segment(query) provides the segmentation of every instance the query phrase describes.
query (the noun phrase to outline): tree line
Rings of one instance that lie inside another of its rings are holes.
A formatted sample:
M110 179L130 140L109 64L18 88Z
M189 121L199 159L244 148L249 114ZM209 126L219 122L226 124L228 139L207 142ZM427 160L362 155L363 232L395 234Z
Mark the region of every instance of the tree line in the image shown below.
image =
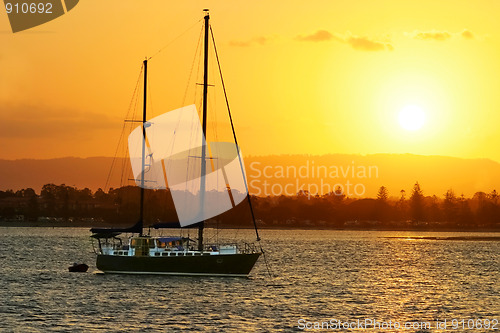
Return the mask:
M380 186L376 198L349 198L339 189L323 195L314 195L303 190L292 196L251 197L252 203L258 223L262 227L282 227L370 229L466 230L500 230L500 213L499 196L496 190L489 192L477 192L470 198L457 194L451 189L441 196L426 196L417 181L409 194L402 190L391 196L386 186ZM139 217L139 204L140 188L133 186L126 186L106 191L99 189L93 193L89 188L78 189L74 186L47 184L42 187L40 195L30 188L15 191L0 191L0 220L42 221L52 219L78 224L78 221L87 220L114 225L129 225L135 223ZM145 205L144 219L147 224L178 221L172 199L168 190L145 190ZM207 222L224 227L251 227L251 217L247 202L243 201L235 208Z

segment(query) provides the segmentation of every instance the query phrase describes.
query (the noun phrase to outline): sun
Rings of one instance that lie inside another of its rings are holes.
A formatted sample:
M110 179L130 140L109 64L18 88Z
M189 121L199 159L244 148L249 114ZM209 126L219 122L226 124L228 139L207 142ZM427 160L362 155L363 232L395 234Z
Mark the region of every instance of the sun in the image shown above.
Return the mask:
M400 126L404 129L408 131L415 131L421 129L424 124L425 124L426 116L423 110L419 107L415 105L408 105L403 107L399 113L398 118Z

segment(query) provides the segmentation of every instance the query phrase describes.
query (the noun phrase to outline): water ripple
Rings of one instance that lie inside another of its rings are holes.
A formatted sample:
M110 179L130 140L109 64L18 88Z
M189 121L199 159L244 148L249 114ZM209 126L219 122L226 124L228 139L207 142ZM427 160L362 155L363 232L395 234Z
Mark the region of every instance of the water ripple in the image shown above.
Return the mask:
M262 231L265 248L274 274L272 278L267 277L263 261L259 261L250 279L237 279L79 274L67 273L67 267L74 261L85 262L95 271L95 259L86 229L0 228L0 282L0 331L13 332L23 331L92 332L299 332L298 321L361 320L368 318L406 322L433 322L445 319L500 318L500 242L487 240L488 234L419 233L324 231ZM437 332L434 328L410 332ZM251 231L239 231L239 235L251 235ZM234 231L224 230L220 238ZM397 332L389 329L384 332Z

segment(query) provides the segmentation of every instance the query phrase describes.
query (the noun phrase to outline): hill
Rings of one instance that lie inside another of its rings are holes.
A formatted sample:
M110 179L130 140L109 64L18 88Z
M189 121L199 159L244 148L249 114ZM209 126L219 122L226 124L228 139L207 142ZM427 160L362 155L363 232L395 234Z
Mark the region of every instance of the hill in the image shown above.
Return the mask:
M366 155L332 154L330 155L292 155L250 156L245 158L245 163L250 192L256 195L274 195L287 194L292 195L302 190L312 194L329 192L340 186L348 196L375 197L379 186L387 186L390 196L398 197L403 188L408 194L416 180L420 183L425 195L436 195L440 197L451 187L458 195L462 193L468 197L479 191L489 192L494 189L500 189L500 163L486 159L466 159L442 156L427 156L404 154L380 154ZM83 158L68 157L43 160L28 159L14 160L0 160L0 190L16 190L31 187L38 193L43 185L49 183L64 184L81 188L87 187L94 191L105 186L113 159L108 157L99 157ZM130 167L127 159L117 159L107 187L118 187L122 185L130 184ZM124 168L118 168L117 165L124 165ZM123 173L117 169L124 169Z

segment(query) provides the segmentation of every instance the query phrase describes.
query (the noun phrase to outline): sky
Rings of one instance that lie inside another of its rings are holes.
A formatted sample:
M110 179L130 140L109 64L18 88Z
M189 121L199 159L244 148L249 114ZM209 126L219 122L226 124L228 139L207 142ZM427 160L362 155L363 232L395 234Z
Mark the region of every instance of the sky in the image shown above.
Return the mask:
M465 158L488 158L500 162L500 133L497 129L500 119L500 26L498 1L295 1L240 1L84 0L66 14L50 22L22 32L12 33L5 10L0 11L0 159L113 156L136 87L143 59L149 56L150 109L152 116L186 105L199 102L200 94L195 90L197 81L189 73L198 73L199 63L194 58L202 26L203 9L208 7L240 145L245 155L347 153L352 154L401 153L451 156ZM214 123L227 126L222 111L224 105L216 70L212 69L209 75L213 88L210 105L216 109ZM401 119L402 109L418 109L417 119ZM421 122L417 129L406 129L405 123Z

